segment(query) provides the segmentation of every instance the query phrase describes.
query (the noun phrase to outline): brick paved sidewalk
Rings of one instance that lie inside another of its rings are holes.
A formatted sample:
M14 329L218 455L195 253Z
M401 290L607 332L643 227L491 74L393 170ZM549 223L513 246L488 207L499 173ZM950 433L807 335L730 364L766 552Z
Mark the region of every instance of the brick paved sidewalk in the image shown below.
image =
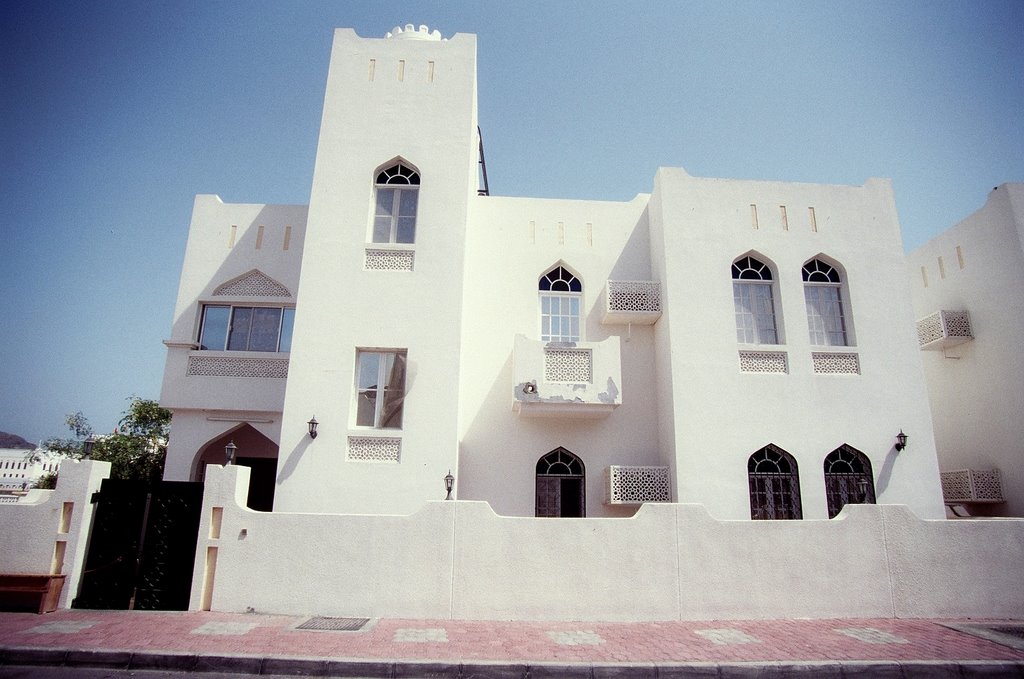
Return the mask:
M180 659L210 657L236 658L245 671L265 672L272 667L288 669L287 659L306 659L305 670L313 670L309 659L317 659L324 675L327 660L362 660L367 674L389 676L393 669L371 670L395 662L431 662L440 666L481 663L510 668L539 664L594 666L630 665L637 669L679 665L715 667L724 663L821 663L823 668L837 663L888 662L892 668L909 662L958 663L965 661L1001 661L979 667L1010 672L1004 676L1024 676L1024 638L990 632L988 640L933 620L800 620L622 623L516 622L441 620L369 620L354 632L299 629L308 617L200 612L147 612L72 610L47 614L0 613L0 664L18 664L28 659L59 664L54 655L69 651L104 652L96 658L144 657ZM989 624L1024 629L1024 621ZM50 649L40 656L21 649ZM337 619L318 620L320 626L331 626Z

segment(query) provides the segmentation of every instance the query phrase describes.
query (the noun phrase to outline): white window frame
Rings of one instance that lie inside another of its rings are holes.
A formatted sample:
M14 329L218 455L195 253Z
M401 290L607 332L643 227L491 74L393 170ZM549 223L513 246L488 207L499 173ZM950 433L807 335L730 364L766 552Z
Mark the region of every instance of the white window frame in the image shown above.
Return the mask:
M850 346L850 336L845 306L842 277L837 268L825 261L815 258L807 262L803 267L805 305L810 343L815 346ZM822 299L820 294L825 291L831 293L832 299ZM821 313L823 306L829 313Z
M780 330L776 311L774 282L770 266L766 263L747 254L733 263L732 268L734 311L737 339L739 344L773 345L781 344ZM746 271L755 271L762 278L746 278L741 275ZM760 310L756 307L765 302L770 306L769 310ZM747 260L747 265L737 274L740 262ZM749 265L757 263L757 270ZM747 318L751 321L748 328Z
M420 179L419 172L404 162L397 162L377 172L375 182L373 200L373 216L371 224L370 242L409 245L415 243L418 214L418 198ZM409 240L399 240L400 220L412 218L412 234ZM390 212L379 213L381 191L391 191ZM378 220L387 218L389 222L387 228L387 240L383 234L378 235ZM406 197L412 200L412 214L401 214L402 207Z
M549 289L540 289L538 297L538 311L541 342L581 342L584 335L584 326L583 309L584 305L582 280L563 266L559 265L551 269L540 278L539 286L544 286L546 280ZM551 312L551 306L556 303L559 307L558 313ZM559 326L559 332L552 332L552 328L556 321ZM563 324L569 324L568 331L563 331ZM569 310L563 310L563 305L570 305ZM572 304L576 306L575 310L571 309ZM572 290L576 286L579 290Z
M199 349L213 351L256 351L266 353L290 353L290 345L293 338L295 306L261 305L222 303L217 303L201 303L197 325L196 342ZM237 309L264 310L269 309L280 310L280 316L278 320L277 337L274 350L248 348L248 344L251 339L251 327L252 317L249 318L250 330L247 337L247 349L228 349L235 320L235 315ZM204 346L204 338L207 322L207 310L212 308L224 308L228 310L228 316L222 345L218 347ZM291 312L291 331L292 335L289 339L289 347L285 350L281 350L282 332L285 328L287 316L289 311Z
M406 389L407 351L403 349L358 349L356 355L355 378L355 402L352 419L354 427L363 430L401 430L403 426ZM360 405L364 394L373 393L374 410L371 424L360 423ZM387 427L384 423L386 405L395 403L395 397L399 405L397 425ZM401 382L399 394L389 393L391 389L389 385L393 377L391 372L400 356L401 360ZM363 356L378 355L376 374L371 376L363 376L364 366ZM391 362L382 359L386 356L396 357ZM372 378L372 385L362 386L362 384Z

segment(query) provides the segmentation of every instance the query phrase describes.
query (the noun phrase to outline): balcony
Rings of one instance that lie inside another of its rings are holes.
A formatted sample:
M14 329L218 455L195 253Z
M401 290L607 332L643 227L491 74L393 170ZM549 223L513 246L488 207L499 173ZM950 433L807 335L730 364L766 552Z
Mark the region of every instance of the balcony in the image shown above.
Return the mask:
M607 416L622 403L621 384L620 342L618 337L611 337L601 342L542 342L515 335L513 365L514 379L513 410L524 417L598 418Z
M917 321L917 330L920 350L940 350L967 342L973 339L969 315L967 311L958 311L943 310L935 312L924 318Z
M620 281L608 280L603 294L604 304L602 323L624 325L628 324L647 325L654 324L661 316L661 292L660 283L653 281Z

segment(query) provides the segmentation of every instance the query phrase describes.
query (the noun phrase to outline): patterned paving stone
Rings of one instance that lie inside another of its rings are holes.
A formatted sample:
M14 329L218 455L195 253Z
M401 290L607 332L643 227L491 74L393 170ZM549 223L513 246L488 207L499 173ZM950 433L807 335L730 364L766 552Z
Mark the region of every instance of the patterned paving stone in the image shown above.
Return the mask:
M258 625L255 623L231 622L221 621L212 621L190 631L192 634L207 635L243 635L248 633Z
M706 639L718 645L731 645L742 644L761 643L761 641L755 637L749 635L741 630L734 628L716 628L714 629L699 629L694 631Z
M76 633L94 626L99 623L96 621L67 620L48 622L23 631L27 633L54 633L65 634Z
M856 627L854 628L837 628L835 631L863 642L871 644L908 644L908 640L882 630L876 628L866 627L862 628Z
M448 643L447 631L443 628L400 628L395 630L393 641L398 642L423 643Z
M547 634L556 644L567 646L586 645L597 645L605 643L605 640L599 635L591 631L548 631Z

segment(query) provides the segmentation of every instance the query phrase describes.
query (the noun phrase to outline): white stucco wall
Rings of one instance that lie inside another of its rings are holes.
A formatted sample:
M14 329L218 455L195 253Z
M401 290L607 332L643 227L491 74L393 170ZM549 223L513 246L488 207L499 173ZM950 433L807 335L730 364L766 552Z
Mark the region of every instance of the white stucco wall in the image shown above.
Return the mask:
M941 310L968 311L974 340L944 350L921 351L934 419L938 457L942 471L963 469L1000 470L1006 505L972 505L971 513L1024 516L1024 357L1018 349L1024 324L1024 184L1004 184L992 190L982 208L908 255L908 268L912 284L915 319L919 319Z
M1024 615L1024 593L1018 585L1019 564L1024 557L1024 520L958 522L921 520L904 506L849 505L835 521L719 521L698 505L646 505L632 518L546 519L499 517L484 502L432 502L410 517L256 513L241 507L249 470L241 467L209 468L191 607L216 610L381 617L541 620L635 620L886 617L972 617L1017 618ZM217 537L210 537L215 515L220 517Z
M878 502L908 504L920 517L943 517L929 410L915 335L907 320L912 314L897 218L889 182L871 179L863 187L696 178L677 168L660 168L656 177L650 210L652 259L655 278L662 281L665 310L655 327L658 374L666 382L657 391L672 397L659 399L660 444L674 460L679 502L702 502L716 519L750 518L745 464L751 454L771 442L795 456L799 466L804 519L827 517L822 464L826 455L845 442L871 459ZM749 253L774 268L776 316L781 344L737 344L731 263ZM810 344L801 271L804 262L819 256L841 267L850 347L817 347ZM789 367L785 374L740 373L739 350L785 351ZM857 352L861 374L814 374L811 357L813 351ZM893 447L894 437L901 429L912 436L910 447L900 454ZM757 205L758 223L754 228L751 205ZM816 230L812 229L808 208L814 208ZM787 224L783 225L780 206L786 206Z
M99 491L102 480L110 475L110 462L66 460L61 463L56 488L52 490L32 490L16 504L0 504L0 535L4 541L0 552L0 573L57 574L64 573L66 577L59 604L60 608L69 608L77 593L95 505L90 502L92 494Z
M335 32L310 202L305 261L303 265L280 448L276 509L287 511L413 512L428 500L444 496L443 476L458 467L458 394L464 247L468 199L477 192L476 36L458 34L445 41L359 38L350 28ZM408 353L402 430L379 430L355 427L355 370L357 349L403 349ZM370 244L374 207L374 182L377 172L399 158L414 167L421 177L414 246ZM400 462L347 461L348 436L400 437ZM366 248L415 252L412 271L365 269ZM314 414L321 425L318 439L307 436L307 422Z

